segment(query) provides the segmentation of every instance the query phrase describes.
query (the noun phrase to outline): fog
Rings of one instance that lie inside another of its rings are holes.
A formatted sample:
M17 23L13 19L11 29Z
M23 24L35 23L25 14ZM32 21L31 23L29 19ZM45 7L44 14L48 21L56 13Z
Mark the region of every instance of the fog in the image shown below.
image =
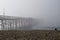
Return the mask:
M56 27L60 26L60 0L0 0L0 15L3 15L3 8L5 8L5 15L13 16L26 17L38 18L40 22L40 25L36 27L33 28L45 27L49 26L48 27L58 26Z

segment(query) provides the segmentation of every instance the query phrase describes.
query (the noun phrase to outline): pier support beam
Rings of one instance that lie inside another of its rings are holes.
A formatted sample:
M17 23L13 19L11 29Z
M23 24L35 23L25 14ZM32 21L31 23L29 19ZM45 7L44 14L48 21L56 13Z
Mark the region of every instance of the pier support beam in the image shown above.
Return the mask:
M1 22L2 23L1 26L2 30L4 30L4 24L2 19Z

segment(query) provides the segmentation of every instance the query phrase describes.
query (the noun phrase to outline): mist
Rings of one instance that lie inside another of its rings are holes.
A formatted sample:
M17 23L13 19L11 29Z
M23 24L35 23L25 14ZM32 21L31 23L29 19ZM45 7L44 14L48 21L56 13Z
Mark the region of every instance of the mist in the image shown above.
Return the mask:
M30 17L39 19L40 24L39 22L39 26L33 27L34 28L47 27L52 27L56 26L56 27L60 26L60 0L0 0L0 15L3 15L3 8L5 8L5 15L13 16L26 17Z

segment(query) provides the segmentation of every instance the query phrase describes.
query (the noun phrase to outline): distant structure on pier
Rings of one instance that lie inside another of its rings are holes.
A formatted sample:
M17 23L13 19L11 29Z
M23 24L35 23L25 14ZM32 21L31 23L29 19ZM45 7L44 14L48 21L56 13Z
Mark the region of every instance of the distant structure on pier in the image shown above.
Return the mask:
M1 30L27 30L32 29L32 25L33 26L36 24L33 18L28 18L20 17L10 16L6 16L0 15L0 26Z

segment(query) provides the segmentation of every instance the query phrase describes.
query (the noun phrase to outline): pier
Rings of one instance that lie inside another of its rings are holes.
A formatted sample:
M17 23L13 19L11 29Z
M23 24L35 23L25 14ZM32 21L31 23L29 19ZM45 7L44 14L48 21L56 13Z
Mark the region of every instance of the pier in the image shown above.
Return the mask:
M28 18L20 17L10 16L6 16L0 15L0 29L3 30L17 30L28 29L32 29L32 27L34 24L34 19L32 18Z

